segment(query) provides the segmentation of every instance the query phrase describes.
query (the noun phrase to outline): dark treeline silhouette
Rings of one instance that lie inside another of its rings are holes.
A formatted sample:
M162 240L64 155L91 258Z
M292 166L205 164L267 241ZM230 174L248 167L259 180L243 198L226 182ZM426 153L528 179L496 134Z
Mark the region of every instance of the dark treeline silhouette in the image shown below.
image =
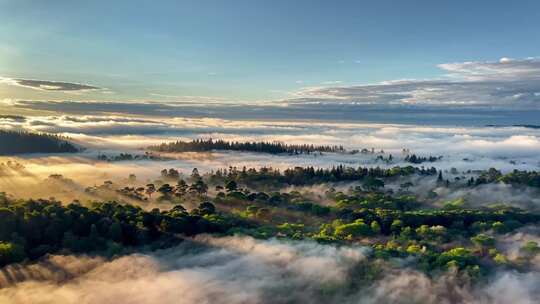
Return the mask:
M139 154L121 153L117 155L113 155L99 154L97 158L102 161L114 162L119 161L145 160L163 161L164 160L172 160L172 158L164 157L158 154L155 154L150 152L146 152L143 154Z
M439 160L442 159L442 156L431 156L431 155L427 157L418 156L415 154L405 155L404 161L407 162L415 164L420 164L424 162L434 162Z
M513 124L512 127L520 127L534 129L540 129L540 125L528 124ZM508 125L500 125L488 124L487 127L508 127Z
M0 155L7 155L25 153L72 153L80 151L76 146L68 142L67 138L50 134L25 132L21 131L12 131L0 130Z
M215 150L244 151L247 152L258 152L274 154L310 154L316 152L345 152L345 149L341 146L333 146L301 144L296 145L277 142L231 142L222 140L204 139L197 139L190 141L179 141L167 143L163 143L159 145L149 147L150 150L162 152L201 152Z

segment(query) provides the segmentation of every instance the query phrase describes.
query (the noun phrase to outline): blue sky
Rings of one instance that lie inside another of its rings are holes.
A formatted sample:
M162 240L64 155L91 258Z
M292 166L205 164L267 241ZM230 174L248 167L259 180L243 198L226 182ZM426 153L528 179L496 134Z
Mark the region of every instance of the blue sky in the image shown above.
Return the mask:
M540 55L540 2L536 1L340 1L122 1L2 1L0 5L0 75L4 77L86 83L111 90L105 94L90 94L93 99L154 99L169 96L210 96L230 99L251 100L282 98L289 92L305 86L329 85L334 82L343 85L373 83L388 80L408 78L420 79L437 77L443 74L436 64L452 62L497 60L502 57L522 58ZM18 89L14 98L24 98L36 93Z

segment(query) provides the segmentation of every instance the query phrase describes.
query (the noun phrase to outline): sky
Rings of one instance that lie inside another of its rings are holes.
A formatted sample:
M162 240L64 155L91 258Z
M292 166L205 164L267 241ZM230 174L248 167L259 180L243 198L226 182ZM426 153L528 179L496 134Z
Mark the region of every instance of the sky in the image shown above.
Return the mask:
M258 113L262 107L267 114L265 118L296 117L311 119L333 113L329 119L367 119L362 113L374 111L385 118L406 115L407 122L426 119L426 113L456 111L461 114L464 108L481 116L489 123L492 116L503 117L493 123L534 123L540 110L540 1L338 1L211 1L207 0L161 1L63 1L0 0L0 114L52 111L67 113L96 111L109 113L112 106L117 113L134 114L126 103L152 104L147 111L165 113L169 107L181 108L173 115L198 111L200 117L217 115L207 108L223 106L214 111L241 118ZM514 119L504 120L508 111ZM483 117L485 111L499 111Z

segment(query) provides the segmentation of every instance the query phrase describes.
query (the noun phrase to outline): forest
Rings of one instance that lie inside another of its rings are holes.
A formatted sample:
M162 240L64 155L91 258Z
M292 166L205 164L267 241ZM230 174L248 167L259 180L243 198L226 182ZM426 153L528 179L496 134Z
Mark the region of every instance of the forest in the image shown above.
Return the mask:
M533 170L494 168L479 169L467 159L465 168L449 167L447 157L405 150L391 153L373 149L348 150L340 146L287 145L276 142L233 142L196 139L190 142L177 142L133 150L106 149L87 154L77 153L73 159L54 154L42 156L43 163L15 157L4 157L0 166L0 294L31 282L40 288L52 282L59 288L73 284L100 269L127 260L130 264L115 270L125 282L135 270L135 278L151 268L160 277L170 275L166 268L175 265L172 270L223 276L220 267L232 267L243 286L251 281L252 271L265 283L256 292L271 292L265 279L280 278L300 294L290 293L277 303L298 303L307 295L318 303L331 303L368 297L393 298L392 294L372 295L371 291L390 286L388 279L411 278L414 284L427 284L436 292L436 299L459 303L466 295L479 293L487 303L493 298L486 295L502 274L535 278L540 252L538 229L540 222L540 172ZM45 139L64 152L77 152L81 150L66 137L32 133L18 133L20 137ZM311 270L322 276L347 261L339 280L330 283L309 281ZM239 159L262 159L261 165L251 166L236 162L219 167L216 158L222 155ZM227 151L231 153L206 153L198 159L173 153ZM428 284L448 284L452 294ZM349 161L333 162L337 159L361 159L360 165ZM291 266L308 272L299 277ZM106 281L115 275L100 275L100 280ZM224 261L214 259L220 254L227 255ZM402 286L396 289L404 294L409 288ZM151 264L138 265L141 258ZM290 161L291 166L283 166L282 161Z
M215 140L211 139L197 139L190 141L179 141L167 143L163 143L159 145L147 147L152 151L165 152L202 152L216 150L238 151L249 152L257 152L273 154L309 154L317 152L345 152L344 146L333 146L323 145L303 144L299 145L280 143L282 142L232 142L223 140L221 139Z
M0 155L11 155L25 153L73 153L81 151L77 146L69 142L69 139L61 136L43 133L37 133L21 131L0 130L0 142L2 143L0 146Z
M131 177L133 186L121 186L109 181L100 186L87 188L87 192L96 194L106 189L115 191L127 200L140 200L140 205L117 201L74 201L66 204L52 199L15 199L4 193L0 195L0 264L5 265L35 260L52 253L96 254L108 257L123 255L141 250L155 250L172 247L198 234L225 236L243 235L259 239L274 239L310 240L323 244L360 244L371 247L370 260L390 261L396 258L414 258L414 268L431 275L452 269L462 274L479 280L498 269L512 269L524 272L540 251L537 242L530 241L521 248L519 259L511 259L498 249L496 241L506 234L540 223L540 213L506 205L498 205L477 207L449 204L438 207L406 190L413 185L405 181L413 175L441 179L442 172L434 168L427 169L411 167L385 169L375 168L354 168L338 166L330 169L321 169L296 167L281 171L268 168L221 169L207 173L200 173L195 167L189 175L172 168L162 170L160 178L151 183L137 185L136 177ZM537 173L516 171L505 175L492 168L481 174L475 183L462 183L461 187L476 187L484 183L502 182L517 187L536 186ZM314 198L312 193L288 189L294 185L311 186L322 184L324 191ZM339 190L331 185L353 181L357 186ZM385 183L399 183L401 191L396 192L385 189ZM151 202L158 204L151 208L144 207ZM442 182L441 187L448 187L447 182Z

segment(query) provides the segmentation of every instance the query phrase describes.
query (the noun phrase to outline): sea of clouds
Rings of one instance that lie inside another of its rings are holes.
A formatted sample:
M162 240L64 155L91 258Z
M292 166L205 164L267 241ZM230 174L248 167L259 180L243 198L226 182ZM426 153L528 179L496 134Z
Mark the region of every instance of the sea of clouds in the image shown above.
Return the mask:
M387 153L392 153L398 160L403 157L401 149L407 149L416 154L425 155L444 156L442 163L444 167L453 166L471 169L493 166L505 170L531 168L539 168L540 158L536 152L540 149L540 129L515 126L498 127L488 126L451 126L391 124L340 122L305 121L253 121L204 118L162 118L106 116L43 116L19 118L8 117L0 118L3 128L55 133L67 136L93 151L115 150L122 151L144 148L152 144L175 140L188 140L194 138L220 138L232 141L278 141L286 143L307 144L341 145L348 149L373 148L377 151L383 150ZM329 155L325 160L329 162L359 163L368 161L363 156ZM320 165L316 160L308 159L316 165ZM267 161L263 155L259 162Z
M0 116L3 129L54 133L66 136L87 149L80 153L57 155L30 154L13 157L0 157L0 163L10 160L22 163L27 168L23 171L0 174L0 189L17 197L53 197L72 200L75 194L80 195L86 187L98 185L109 179L120 185L125 184L130 174L135 174L139 185L156 180L163 168L175 168L187 175L196 167L202 172L231 167L269 167L284 169L297 166L332 167L340 164L346 166L386 167L412 165L404 161L403 149L422 156L442 156L441 160L431 163L424 163L416 166L435 167L444 171L456 168L459 174L455 176L446 174L445 178L468 177L467 170L483 170L494 167L505 172L515 170L540 170L540 129L516 126L497 127L489 126L447 126L315 121L274 121L232 120L208 118L164 118L109 115L85 115L79 116L60 115L56 116ZM310 144L341 145L348 149L374 149L375 154L325 153L321 155L272 155L268 154L218 151L203 153L181 153L170 155L171 159L163 161L150 161L146 160L113 162L98 161L97 156L102 153L112 156L122 153L142 154L144 149L150 145L177 140L189 140L196 138L219 138L231 141L277 141L294 144ZM449 191L442 188L436 191L444 198L453 199L465 196L481 204L500 201L517 203L521 206L538 205L537 194L526 191L518 193L509 187L498 185L475 188L471 191ZM413 193L424 194L436 186L433 180L414 180ZM61 174L75 182L68 185L52 185L42 183L50 174ZM390 163L375 159L380 155L387 158L391 153L394 160Z

